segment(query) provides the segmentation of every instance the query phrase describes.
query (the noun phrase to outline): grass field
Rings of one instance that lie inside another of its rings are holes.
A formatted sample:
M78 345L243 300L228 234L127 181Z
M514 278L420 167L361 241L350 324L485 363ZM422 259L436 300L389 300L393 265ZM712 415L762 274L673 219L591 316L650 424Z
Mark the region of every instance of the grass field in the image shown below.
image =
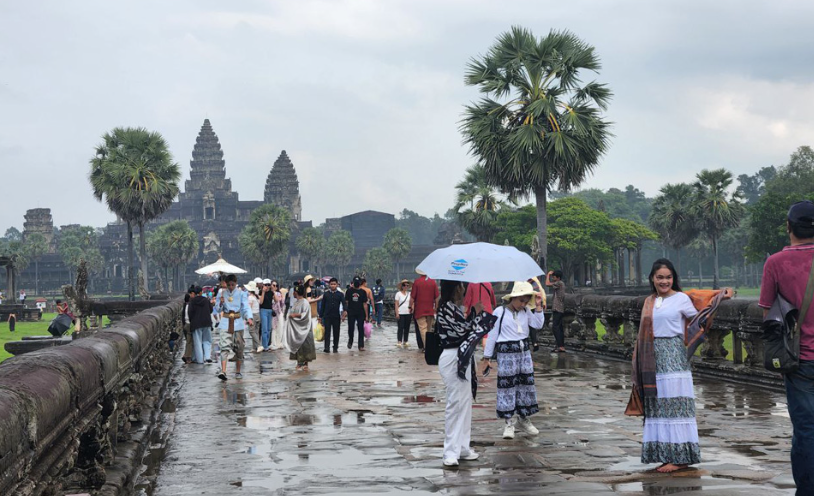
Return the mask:
M35 322L17 322L15 332L11 333L7 322L0 323L0 362L12 356L5 349L5 343L9 341L19 341L24 336L45 335L49 335L47 330L51 320L57 315L54 313L44 313L41 321ZM108 326L109 320L105 317L103 323ZM73 331L71 330L68 335Z

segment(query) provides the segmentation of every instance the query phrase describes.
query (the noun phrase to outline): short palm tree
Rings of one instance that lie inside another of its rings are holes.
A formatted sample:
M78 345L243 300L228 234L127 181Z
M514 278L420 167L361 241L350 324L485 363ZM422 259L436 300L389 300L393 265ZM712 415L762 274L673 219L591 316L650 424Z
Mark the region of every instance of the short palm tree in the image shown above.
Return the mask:
M289 210L269 204L265 204L253 211L250 217L249 222L239 236L240 247L243 254L258 263L262 261L267 267L269 271L273 270L274 258L283 253L287 253L293 223Z
M159 216L168 209L179 192L180 168L173 161L166 142L159 133L140 128L115 128L103 136L103 143L97 146L96 154L90 161L91 167L90 180L94 195L100 201L105 200L110 210L127 223L129 264L128 274L131 300L134 296L135 286L132 275L134 257L132 239L133 225L138 225L140 233L141 268L144 279L144 286L147 290L147 261L145 225Z
M501 210L507 206L516 204L513 198L504 200L494 186L489 183L485 168L481 165L474 165L466 170L465 178L456 185L457 196L454 209L458 223L479 241L489 242L498 230L497 217Z
M595 82L582 83L581 78L583 71L597 72L601 65L593 47L567 31L553 31L539 40L529 30L514 26L510 31L500 35L487 54L469 63L465 78L466 83L477 87L486 97L466 107L461 129L464 141L485 168L489 182L512 196L534 195L536 201L540 264L545 268L547 253L547 193L555 187L565 191L581 184L597 165L607 148L610 135L609 124L602 116L612 94L605 85Z
M693 184L695 192L692 198L692 212L695 217L702 232L708 236L712 244L714 260L713 289L719 289L719 269L718 242L725 231L738 226L745 212L745 208L742 203L740 193L736 192L730 194L728 191L733 181L732 173L724 169L709 170L705 169L697 174L697 179Z
M665 184L660 190L660 194L653 200L651 212L648 219L649 226L660 235L664 244L678 251L678 270L681 274L681 249L694 240L698 233L697 223L692 211L692 201L694 190L692 185L684 183Z

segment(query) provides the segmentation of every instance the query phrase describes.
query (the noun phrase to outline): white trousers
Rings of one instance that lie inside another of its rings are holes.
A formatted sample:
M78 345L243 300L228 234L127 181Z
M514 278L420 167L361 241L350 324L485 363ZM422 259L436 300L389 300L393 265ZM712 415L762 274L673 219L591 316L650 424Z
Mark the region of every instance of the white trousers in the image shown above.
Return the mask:
M470 453L470 442L472 418L472 411L471 368L467 368L466 380L461 380L457 374L457 348L443 350L439 360L439 370L445 385L446 392L444 458L457 460L463 455Z

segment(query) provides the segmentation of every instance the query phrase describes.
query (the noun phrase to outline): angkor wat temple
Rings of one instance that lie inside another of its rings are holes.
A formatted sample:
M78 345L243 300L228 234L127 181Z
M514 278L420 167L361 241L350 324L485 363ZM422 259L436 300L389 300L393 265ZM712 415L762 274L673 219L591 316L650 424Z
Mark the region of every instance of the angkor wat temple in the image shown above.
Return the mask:
M238 235L247 224L253 210L267 202L285 208L291 213L294 222L287 271L282 276L309 270L307 263L298 256L294 245L297 233L302 229L312 225L312 221L302 221L302 204L299 181L293 163L284 149L274 163L267 177L263 200L240 200L238 192L232 190L231 180L226 176L226 164L222 147L209 119L205 119L193 148L189 176L177 201L158 219L148 224L148 232L164 223L185 219L198 234L200 248L197 258L187 266L185 272L187 281L199 280L193 271L222 257L231 263L249 268L250 264L238 249ZM126 293L127 233L126 224L118 220L101 229L100 248L105 261L104 268L91 278L91 291L98 293ZM25 217L24 236L37 232L45 234L49 242L49 251L38 261L40 292L52 293L71 280L71 274L58 253L59 229L54 228L50 208L28 210ZM385 233L396 225L394 215L382 212L364 211L333 219L326 219L325 235L342 228L351 232L355 242L356 252L348 268L352 270L360 265L367 250L381 245ZM20 274L18 288L33 289L35 276L33 264ZM156 266L150 265L150 288L155 289ZM424 256L428 251L428 247L414 247L415 256ZM133 237L137 247L138 235L136 230Z

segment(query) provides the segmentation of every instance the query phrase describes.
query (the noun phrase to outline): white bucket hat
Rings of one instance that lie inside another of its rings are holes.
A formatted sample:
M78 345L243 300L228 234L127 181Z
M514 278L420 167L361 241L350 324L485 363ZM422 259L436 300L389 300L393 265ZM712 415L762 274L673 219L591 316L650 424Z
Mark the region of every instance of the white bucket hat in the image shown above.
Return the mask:
M525 281L515 281L511 293L502 297L503 300L508 302L513 298L523 296L534 296L535 292L531 284Z
M257 285L255 281L249 281L245 286L246 290L250 292L255 293L257 292Z

